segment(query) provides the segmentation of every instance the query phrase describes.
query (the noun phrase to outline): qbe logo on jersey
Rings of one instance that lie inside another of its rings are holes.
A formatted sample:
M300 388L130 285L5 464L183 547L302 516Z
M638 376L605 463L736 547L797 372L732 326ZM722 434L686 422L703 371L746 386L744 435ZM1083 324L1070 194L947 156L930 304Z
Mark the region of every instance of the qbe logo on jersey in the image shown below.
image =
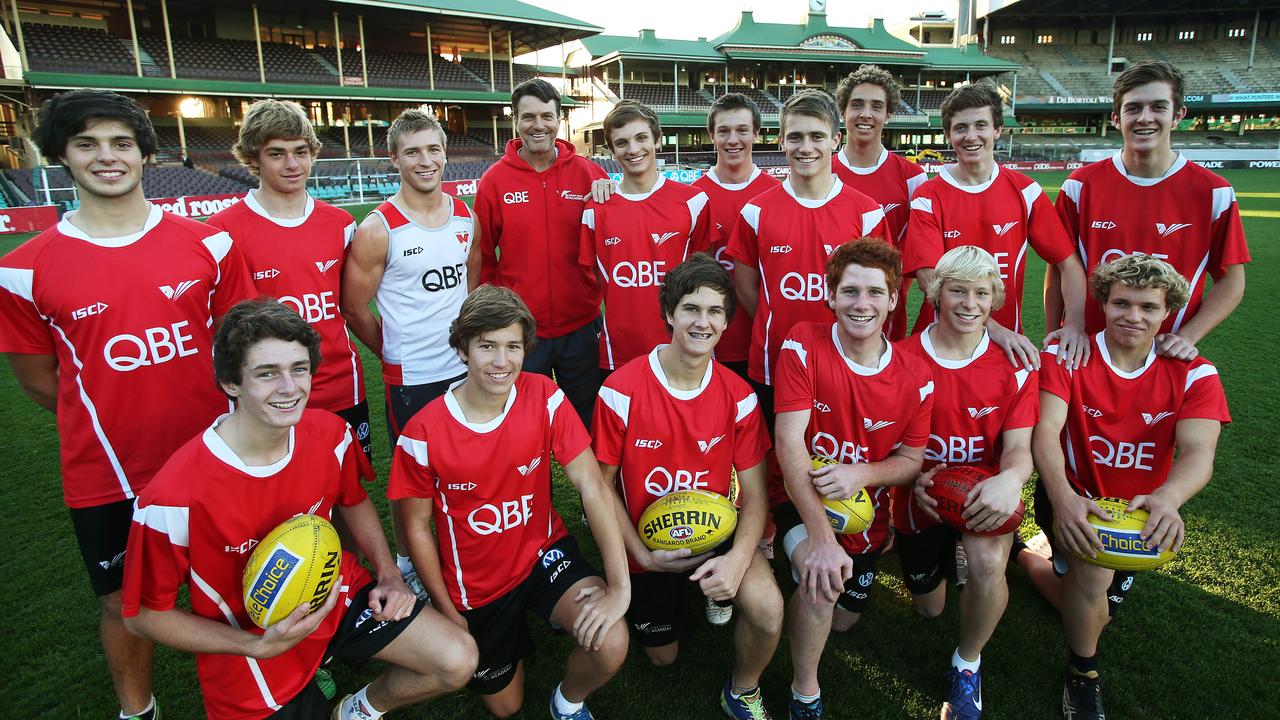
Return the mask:
M283 544L277 544L257 575L252 578L246 589L246 611L253 617L269 617L276 603L302 563L303 558L287 549ZM319 606L313 603L313 609Z

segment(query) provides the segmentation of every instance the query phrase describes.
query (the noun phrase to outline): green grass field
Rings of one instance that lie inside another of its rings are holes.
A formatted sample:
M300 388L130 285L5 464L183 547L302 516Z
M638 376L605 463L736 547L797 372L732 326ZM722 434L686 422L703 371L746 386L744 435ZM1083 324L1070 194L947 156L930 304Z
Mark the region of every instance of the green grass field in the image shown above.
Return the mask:
M1222 433L1213 483L1184 508L1189 537L1180 558L1159 571L1144 574L1102 641L1106 706L1112 718L1265 718L1280 713L1280 503L1271 494L1279 483L1280 437L1275 413L1280 387L1267 343L1280 333L1273 292L1280 293L1280 276L1269 272L1280 259L1280 201L1274 174L1262 171L1225 172L1237 189L1254 260L1245 301L1232 317L1201 344L1201 351L1219 365L1235 422ZM8 581L0 590L0 607L8 607L0 665L6 702L16 716L45 718L113 718L117 708L97 638L97 604L89 588L60 493L55 419L22 396L6 364L0 372L0 443L7 510L0 519L0 535L8 538L0 565ZM959 630L955 593L940 619L917 618L897 577L898 559L891 553L884 558L871 609L854 629L829 641L821 673L828 712L835 719L936 717L945 688L943 676ZM1066 647L1059 619L1018 569L1010 570L1010 608L984 655L984 705L991 720L1058 717ZM636 647L619 676L590 700L596 717L642 720L721 718L716 697L732 662L732 630L700 624L674 667L655 670ZM167 719L203 716L192 656L159 648L153 682ZM526 717L545 717L546 698L558 680L571 641L533 623L538 652L528 665ZM486 718L477 698L465 693L392 714L392 718ZM790 666L785 638L763 680L766 703L775 717L785 718ZM388 457L384 422L374 420L375 450L380 479L371 491L383 512ZM557 475L557 504L574 533L583 540L577 497ZM377 360L365 355L372 418L382 418L382 396ZM374 676L376 668L336 671L341 686L351 692ZM1034 258L1028 270L1028 298L1038 293L1044 265ZM1026 314L1031 336L1043 329L1042 315L1033 299ZM1066 173L1042 173L1038 177L1053 196ZM0 252L6 252L26 237L0 238ZM1035 532L1029 519L1022 532Z

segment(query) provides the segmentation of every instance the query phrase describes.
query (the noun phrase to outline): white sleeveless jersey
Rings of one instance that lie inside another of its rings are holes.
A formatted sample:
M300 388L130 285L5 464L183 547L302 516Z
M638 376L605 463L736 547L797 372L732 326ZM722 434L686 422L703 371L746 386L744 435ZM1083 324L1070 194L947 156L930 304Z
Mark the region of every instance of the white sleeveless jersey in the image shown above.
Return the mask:
M474 224L469 208L459 199L450 197L453 212L445 224L436 228L426 228L413 221L389 199L372 211L384 224L389 236L386 266L375 300L382 321L384 382L389 385L420 385L448 379L465 372L466 367L448 344L449 329L467 295L467 258L473 242Z

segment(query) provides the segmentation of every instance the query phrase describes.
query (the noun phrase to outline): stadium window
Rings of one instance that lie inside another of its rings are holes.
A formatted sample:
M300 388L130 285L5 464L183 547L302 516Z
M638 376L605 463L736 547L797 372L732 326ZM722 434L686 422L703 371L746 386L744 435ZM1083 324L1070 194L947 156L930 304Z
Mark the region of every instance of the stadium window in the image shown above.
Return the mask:
M1016 39L1015 35L1003 35L1000 39L1000 44L1005 45L1011 45L1015 43Z
M1227 35L1230 38L1242 38L1246 37L1246 32L1245 28L1229 28Z
M1185 40L1187 41L1196 39L1196 30L1183 30L1178 32L1177 40Z
M1149 42L1153 41L1154 37L1154 33L1147 31L1149 32L1138 32L1136 36L1136 42Z
M1053 35L1049 34L1042 35L1037 35L1037 44L1051 44L1053 41Z

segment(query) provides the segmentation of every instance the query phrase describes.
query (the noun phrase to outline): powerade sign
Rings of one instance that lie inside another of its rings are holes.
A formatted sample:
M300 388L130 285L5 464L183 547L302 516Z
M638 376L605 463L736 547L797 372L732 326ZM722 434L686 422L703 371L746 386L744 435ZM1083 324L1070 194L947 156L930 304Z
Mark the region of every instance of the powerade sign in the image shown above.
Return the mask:
M686 184L689 184L697 180L705 174L704 170L696 169L674 169L660 171L660 175L665 178ZM612 172L607 175L616 183L621 183L623 175L619 172Z
M289 579L302 561L301 557L291 552L282 545L278 545L252 582L245 598L252 605L248 610L252 616L268 617L281 592L288 583Z

